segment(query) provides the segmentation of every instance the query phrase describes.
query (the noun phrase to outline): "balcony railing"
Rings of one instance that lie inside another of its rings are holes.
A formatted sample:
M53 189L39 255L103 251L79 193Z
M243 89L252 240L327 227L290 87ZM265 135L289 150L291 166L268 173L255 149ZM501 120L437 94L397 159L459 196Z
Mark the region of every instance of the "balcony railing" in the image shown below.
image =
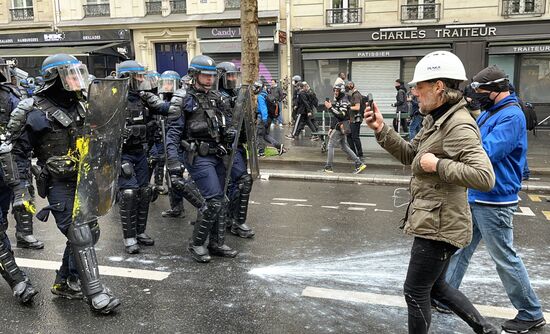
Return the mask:
M172 0L171 2L170 0L171 13L186 13L186 0Z
M362 19L363 17L362 12L362 8L335 8L331 9L326 9L326 21L327 25L340 24L358 24L362 23Z
M542 15L545 13L546 5L546 0L503 0L502 5L502 15L506 17L508 16L521 15Z
M162 14L162 1L149 1L147 2L146 3L146 13L147 15L152 14Z
M240 9L241 4L240 0L225 0L225 9L227 10Z
M26 8L16 8L10 9L11 17L12 21L23 21L34 20L34 14L33 7L28 7Z
M401 10L401 21L428 20L434 20L439 21L440 18L441 4L437 3L433 3L431 4L405 5L402 5Z
M86 17L95 17L106 16L110 16L110 6L107 2L106 4L91 4L83 5L85 16Z

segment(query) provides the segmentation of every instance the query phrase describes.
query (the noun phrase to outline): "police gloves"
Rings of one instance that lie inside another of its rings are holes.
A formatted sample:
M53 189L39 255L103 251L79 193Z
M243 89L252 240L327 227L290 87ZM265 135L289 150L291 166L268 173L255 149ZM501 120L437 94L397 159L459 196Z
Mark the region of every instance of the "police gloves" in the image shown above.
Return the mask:
M141 98L150 108L154 109L158 109L161 107L164 102L156 95L151 92L143 92L143 91L139 93Z
M180 177L183 175L184 166L182 166L181 162L178 160L176 160L169 159L166 161L166 165L168 172L171 176Z
M224 139L225 143L229 144L233 144L238 134L236 129L232 128L228 128L225 132Z

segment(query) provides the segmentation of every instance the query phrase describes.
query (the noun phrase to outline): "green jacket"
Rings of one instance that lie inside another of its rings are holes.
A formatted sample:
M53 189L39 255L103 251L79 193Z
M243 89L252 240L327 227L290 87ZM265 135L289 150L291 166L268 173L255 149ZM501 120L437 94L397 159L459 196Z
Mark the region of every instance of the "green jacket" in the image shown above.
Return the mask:
M474 119L466 108L466 102L462 100L451 108L434 123L431 115L426 116L421 130L411 143L404 140L390 127L385 125L380 133L376 135L378 143L391 154L405 165L411 165L413 175L410 184L412 198L408 209L404 232L419 237L447 242L461 249L470 243L472 235L472 223L470 211L467 201L467 188L489 191L494 186L495 178L491 163L482 146L479 129ZM427 173L421 168L420 159L424 153L433 153L439 160L436 173Z

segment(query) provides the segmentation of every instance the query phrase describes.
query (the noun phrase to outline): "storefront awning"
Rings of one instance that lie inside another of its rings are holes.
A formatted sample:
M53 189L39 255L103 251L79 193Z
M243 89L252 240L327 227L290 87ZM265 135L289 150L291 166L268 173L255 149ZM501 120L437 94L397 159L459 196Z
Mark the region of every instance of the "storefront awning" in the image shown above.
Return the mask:
M215 39L211 40L201 40L200 43L201 52L204 54L221 53L241 53L241 39ZM272 52L275 50L273 38L259 38L259 52Z
M53 46L29 48L0 48L0 57L46 57L54 54L63 53L70 54L74 56L88 56L93 53L104 54L112 54L117 53L112 48L120 44L120 42L108 43L110 44L98 45L74 46ZM122 53L117 55L123 57Z

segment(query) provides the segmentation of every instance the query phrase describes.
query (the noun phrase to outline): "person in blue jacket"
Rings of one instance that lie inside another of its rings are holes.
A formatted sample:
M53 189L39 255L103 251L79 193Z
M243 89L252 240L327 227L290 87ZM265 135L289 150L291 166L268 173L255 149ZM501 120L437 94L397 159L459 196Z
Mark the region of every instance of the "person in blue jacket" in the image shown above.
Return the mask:
M488 192L469 189L468 195L473 221L473 234L471 244L455 253L450 262L445 278L451 286L458 288L464 276L471 258L482 238L490 255L496 265L497 271L511 303L519 311L514 319L506 321L502 326L503 330L509 333L526 333L532 329L545 325L541 304L531 285L525 266L515 249L513 243L513 215L517 208L519 199L518 194L521 188L523 167L526 161L527 143L526 121L515 94L509 92L509 84L506 74L497 66L492 65L482 70L473 79L471 85L476 91L476 95L484 112L478 117L477 122L481 132L482 144L492 163L496 178L495 188Z
M260 81L256 81L253 86L253 91L257 96L257 134L258 138L264 139L259 141L259 156L264 156L265 152L266 142L274 146L277 150L279 155L283 155L287 151L283 144L279 143L276 139L271 136L269 132L271 124L273 120L268 113L268 109L266 99L268 94L265 85Z

